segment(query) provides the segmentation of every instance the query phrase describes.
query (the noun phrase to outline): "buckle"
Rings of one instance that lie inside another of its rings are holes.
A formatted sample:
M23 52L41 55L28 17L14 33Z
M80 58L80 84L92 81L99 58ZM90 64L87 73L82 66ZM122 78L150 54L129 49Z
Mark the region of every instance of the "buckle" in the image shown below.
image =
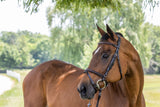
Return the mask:
M99 79L96 83L96 85L99 91L100 89L103 90L106 86L106 81L105 81L101 79ZM101 81L103 84L100 84ZM103 87L100 86L103 85Z

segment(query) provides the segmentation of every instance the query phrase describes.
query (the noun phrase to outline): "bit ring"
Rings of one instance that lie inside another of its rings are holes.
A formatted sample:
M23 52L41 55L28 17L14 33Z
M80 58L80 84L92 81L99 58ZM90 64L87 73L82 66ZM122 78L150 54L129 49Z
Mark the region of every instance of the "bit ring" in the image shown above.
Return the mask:
M99 91L100 89L103 90L106 86L106 82L104 80L100 79L96 82L97 89L98 87ZM99 82L103 82L104 86L101 88L99 84Z

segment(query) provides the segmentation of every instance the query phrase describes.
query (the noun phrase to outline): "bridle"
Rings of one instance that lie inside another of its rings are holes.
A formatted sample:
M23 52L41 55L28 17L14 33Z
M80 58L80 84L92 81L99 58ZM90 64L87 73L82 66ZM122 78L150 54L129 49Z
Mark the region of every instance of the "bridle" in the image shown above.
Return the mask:
M105 73L103 74L100 73L90 69L86 69L84 72L85 74L86 72L88 76L92 85L95 89L96 90L100 91L99 92L98 98L97 102L96 107L98 107L99 101L101 97L101 91L106 87L108 83L105 78L107 78L105 77L109 74L108 73L111 69L115 61L115 60L117 56L119 70L121 78L120 77L120 81L122 78L122 74L120 62L119 55L119 50L121 41L121 37L120 39L119 35L117 35L118 37L117 45L114 44L109 42L100 42L97 44L102 44L111 45L116 48L116 50L113 56L112 57L112 58L107 68ZM89 72L94 74L102 78L100 79L95 83L97 84L95 84L90 75ZM102 82L103 82L104 86L103 84L103 87L100 87L99 83Z

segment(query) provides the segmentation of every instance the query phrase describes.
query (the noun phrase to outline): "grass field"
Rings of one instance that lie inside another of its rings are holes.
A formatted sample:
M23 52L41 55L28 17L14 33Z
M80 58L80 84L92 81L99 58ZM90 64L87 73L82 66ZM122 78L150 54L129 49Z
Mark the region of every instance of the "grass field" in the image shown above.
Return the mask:
M28 72L29 71L15 71L21 74L21 82L17 82L14 78L13 80L15 83L12 89L6 92L2 95L0 97L0 107L23 107L23 99L22 86L22 82L25 76ZM144 93L146 103L146 107L160 107L160 75L145 75L145 80L144 89L143 93Z
M145 78L144 91L143 91L146 103L146 106L149 107L160 107L160 75L145 75Z

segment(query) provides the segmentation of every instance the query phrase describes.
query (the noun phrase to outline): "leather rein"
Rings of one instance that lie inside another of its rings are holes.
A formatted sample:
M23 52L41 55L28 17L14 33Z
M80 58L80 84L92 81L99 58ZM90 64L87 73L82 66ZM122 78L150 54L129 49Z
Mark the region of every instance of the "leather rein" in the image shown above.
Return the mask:
M99 101L101 97L101 91L106 87L108 83L105 78L107 78L105 77L109 74L108 73L111 69L114 64L114 63L117 57L118 63L118 64L120 75L121 76L120 81L122 78L122 74L120 62L119 55L119 50L121 41L121 37L120 39L119 35L117 35L118 37L117 45L113 44L109 42L100 42L97 44L102 44L111 45L116 48L116 50L113 56L112 57L112 58L107 68L105 73L103 74L100 73L90 69L86 69L84 72L85 74L86 72L88 76L92 85L95 89L96 90L100 91L99 92L98 98L97 101L96 107L98 107ZM96 82L96 85L94 82L89 73L89 72L94 74L102 78L100 79ZM104 86L103 84L103 87L100 87L99 83L102 82L103 82ZM88 104L88 107L91 105L89 104Z

